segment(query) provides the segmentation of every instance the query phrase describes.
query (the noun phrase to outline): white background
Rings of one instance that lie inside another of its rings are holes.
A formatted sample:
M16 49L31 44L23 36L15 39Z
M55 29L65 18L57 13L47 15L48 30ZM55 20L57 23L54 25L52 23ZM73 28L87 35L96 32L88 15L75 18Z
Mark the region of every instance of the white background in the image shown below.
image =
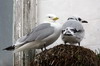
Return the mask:
M100 48L100 0L38 0L38 22L42 22L45 18L45 15L50 14L55 14L60 18L58 22L60 22L62 25L65 21L66 23L67 18L71 16L77 16L82 18L83 19L88 21L88 24L83 24L83 25L85 29L85 33L86 33L84 38L82 42L81 41L81 46L87 47L93 50ZM57 42L53 44L49 47L53 47L54 45L64 43L60 40L62 39L60 39L56 41Z

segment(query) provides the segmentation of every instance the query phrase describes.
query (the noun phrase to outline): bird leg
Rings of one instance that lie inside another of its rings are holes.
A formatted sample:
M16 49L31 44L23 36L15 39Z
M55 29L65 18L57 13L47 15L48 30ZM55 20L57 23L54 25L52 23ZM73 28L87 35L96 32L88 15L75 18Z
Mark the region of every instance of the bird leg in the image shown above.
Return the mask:
M46 47L45 43L44 45L44 49L47 50Z
M65 46L67 42L65 40L64 42Z
M43 48L41 48L42 53L43 52Z
M80 42L78 42L79 47L80 46Z
M44 50L48 50L46 48L46 42L44 42L44 46L43 44Z

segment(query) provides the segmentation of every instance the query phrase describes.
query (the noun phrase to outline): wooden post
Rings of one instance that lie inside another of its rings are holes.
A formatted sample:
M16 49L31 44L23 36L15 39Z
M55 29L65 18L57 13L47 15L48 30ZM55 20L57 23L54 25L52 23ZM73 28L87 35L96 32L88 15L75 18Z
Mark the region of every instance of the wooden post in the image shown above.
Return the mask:
M31 31L31 30L36 24L36 14L37 16L36 12L37 14L36 9L36 0L13 0L13 42L14 44L16 40L26 34ZM20 52L14 54L14 58L13 61L14 59L13 66L34 66L32 65L31 64L31 63L35 54L35 50L28 50Z

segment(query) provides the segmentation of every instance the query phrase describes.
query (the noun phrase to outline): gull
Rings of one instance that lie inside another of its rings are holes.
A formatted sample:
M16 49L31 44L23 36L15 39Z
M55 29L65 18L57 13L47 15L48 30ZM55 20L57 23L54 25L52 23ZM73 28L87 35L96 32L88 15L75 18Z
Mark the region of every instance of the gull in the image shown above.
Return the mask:
M73 44L77 44L77 42L80 47L80 42L81 42L84 36L85 32L84 27L83 29L82 23L89 23L87 21L83 20L79 17L76 17L72 16L74 17L70 17L66 20L68 21L64 23L62 27L61 35L62 39L66 45L66 43Z
M56 15L52 14L48 14L46 17L46 20L41 23L37 26L33 28L31 32L22 37L17 40L15 44L13 44L13 45L3 49L4 50L9 50L7 51L14 50L14 53L25 50L30 49L41 49L45 48L49 45L56 41L60 35L61 29L61 25L57 22L55 21L59 19Z

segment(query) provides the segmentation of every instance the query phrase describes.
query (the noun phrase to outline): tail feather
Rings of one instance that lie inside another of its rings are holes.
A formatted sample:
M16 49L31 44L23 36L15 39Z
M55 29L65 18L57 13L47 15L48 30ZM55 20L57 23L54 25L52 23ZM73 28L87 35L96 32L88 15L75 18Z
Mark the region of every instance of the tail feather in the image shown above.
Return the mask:
M9 46L9 47L2 49L4 50L11 51L15 49L15 48L14 44L13 46Z

